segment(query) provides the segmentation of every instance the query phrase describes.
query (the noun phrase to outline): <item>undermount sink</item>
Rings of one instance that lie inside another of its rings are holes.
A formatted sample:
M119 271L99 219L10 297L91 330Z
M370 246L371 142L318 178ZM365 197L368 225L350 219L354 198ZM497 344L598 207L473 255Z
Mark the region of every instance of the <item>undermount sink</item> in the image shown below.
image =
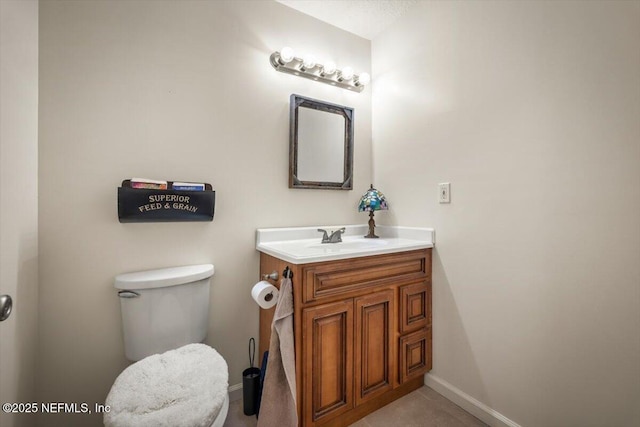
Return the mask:
M376 227L376 233L380 238L364 238L368 230L367 224L346 226L341 242L335 243L321 243L322 235L316 230L321 227L329 232L343 227L341 226L304 227L284 228L258 229L256 238L257 242L256 249L260 251L295 264L301 264L399 252L433 247L433 229L423 228L380 226Z

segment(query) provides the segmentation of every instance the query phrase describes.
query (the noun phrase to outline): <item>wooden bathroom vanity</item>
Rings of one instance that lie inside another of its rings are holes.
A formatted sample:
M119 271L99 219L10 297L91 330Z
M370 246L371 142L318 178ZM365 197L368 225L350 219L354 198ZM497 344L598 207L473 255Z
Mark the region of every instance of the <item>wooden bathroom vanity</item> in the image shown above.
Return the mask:
M296 362L298 415L300 426L346 426L400 397L422 386L425 374L432 366L431 295L432 248L428 247L384 254L298 264L261 252L260 257L260 271L264 273L274 271L281 273L287 266L293 271L294 319L294 331ZM260 355L268 349L274 308L260 311Z

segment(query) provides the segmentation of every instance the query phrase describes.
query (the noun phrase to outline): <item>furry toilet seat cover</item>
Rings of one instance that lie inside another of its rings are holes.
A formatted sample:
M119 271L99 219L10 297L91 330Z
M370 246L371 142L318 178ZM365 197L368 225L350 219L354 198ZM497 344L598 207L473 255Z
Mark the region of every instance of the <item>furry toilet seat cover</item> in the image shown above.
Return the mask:
M222 408L228 389L228 367L224 359L212 348L203 344L190 344L179 348L147 357L129 366L118 376L107 397L105 403L111 407L110 411L104 414L105 427L210 427Z

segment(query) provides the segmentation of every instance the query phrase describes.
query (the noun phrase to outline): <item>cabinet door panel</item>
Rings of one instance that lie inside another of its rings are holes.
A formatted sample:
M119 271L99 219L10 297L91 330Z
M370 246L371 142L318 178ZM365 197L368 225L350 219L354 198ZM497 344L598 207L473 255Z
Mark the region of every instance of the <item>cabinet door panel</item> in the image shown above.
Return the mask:
M375 397L393 388L393 347L391 343L395 326L393 321L394 317L394 290L379 291L368 296L355 299L356 319L356 350L355 377L356 405Z
M304 384L304 425L310 426L322 421L331 419L353 408L353 301L349 300L306 309L303 315L304 328L303 333L303 342L305 359Z
M403 334L430 326L431 322L431 303L430 299L431 295L429 282L422 282L400 287L400 332Z
M427 328L407 335L400 338L399 377L401 383L422 375L431 369L431 328Z

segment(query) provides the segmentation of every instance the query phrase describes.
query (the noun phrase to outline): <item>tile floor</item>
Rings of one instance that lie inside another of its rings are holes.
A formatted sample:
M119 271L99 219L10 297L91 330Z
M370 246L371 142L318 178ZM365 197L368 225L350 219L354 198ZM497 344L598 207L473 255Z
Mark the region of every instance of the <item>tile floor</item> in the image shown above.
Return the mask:
M369 415L355 423L350 427L387 427L391 426L412 427L464 427L487 426L487 425L427 386L423 387L397 400ZM256 416L247 416L243 415L242 399L230 403L229 412L224 427L255 427L257 423Z

